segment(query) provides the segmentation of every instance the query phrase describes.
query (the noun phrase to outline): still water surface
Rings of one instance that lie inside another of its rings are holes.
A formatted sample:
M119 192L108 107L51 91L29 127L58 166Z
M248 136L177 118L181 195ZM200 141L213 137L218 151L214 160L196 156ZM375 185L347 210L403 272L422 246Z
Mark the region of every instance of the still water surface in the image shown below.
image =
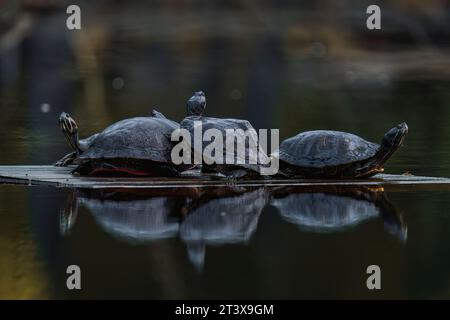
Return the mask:
M13 298L311 298L449 298L450 260L449 214L450 200L448 191L408 191L371 189L234 189L192 189L139 192L69 190L40 187L2 186L0 190L1 266L1 296ZM66 267L72 264L80 265L82 272L82 290L77 292L66 290ZM375 292L366 289L366 267L372 264L380 265L382 272L382 290Z

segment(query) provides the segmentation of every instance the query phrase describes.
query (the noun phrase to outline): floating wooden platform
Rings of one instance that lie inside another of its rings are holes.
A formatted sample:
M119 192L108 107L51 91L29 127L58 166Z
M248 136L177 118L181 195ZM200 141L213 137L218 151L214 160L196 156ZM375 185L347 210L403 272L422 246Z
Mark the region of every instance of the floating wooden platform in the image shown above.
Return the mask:
M65 167L43 166L0 166L0 183L18 184L27 185L38 185L75 188L90 188L94 189L103 188L160 188L201 187L215 187L235 185L248 187L269 186L302 186L306 187L349 186L374 187L379 186L386 187L390 187L394 186L404 188L412 186L439 189L446 189L450 188L450 178L428 177L424 177L408 175L399 175L381 174L369 179L349 180L316 180L294 179L269 179L247 180L239 180L232 183L226 180L202 176L197 172L188 172L185 176L174 178L146 178L112 177L81 177L72 175L70 172L72 168Z

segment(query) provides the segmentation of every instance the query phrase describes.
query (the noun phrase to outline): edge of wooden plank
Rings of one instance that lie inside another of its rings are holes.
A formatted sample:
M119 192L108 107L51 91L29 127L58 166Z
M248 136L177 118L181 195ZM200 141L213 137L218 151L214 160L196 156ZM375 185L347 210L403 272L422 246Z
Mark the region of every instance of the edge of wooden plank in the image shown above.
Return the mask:
M77 188L90 188L94 189L107 188L174 188L187 187L191 188L212 187L221 187L233 185L246 187L271 186L277 187L290 186L318 186L322 187L333 186L384 186L388 187L399 186L429 186L450 187L450 179L441 177L432 177L401 175L381 174L369 179L359 180L317 180L295 179L273 179L226 181L220 180L203 180L188 175L183 178L165 178L161 179L149 178L95 178L71 176L70 173L71 168L64 167L44 166L0 166L0 183L28 185L43 185L56 187ZM46 172L50 173L49 177L45 177Z

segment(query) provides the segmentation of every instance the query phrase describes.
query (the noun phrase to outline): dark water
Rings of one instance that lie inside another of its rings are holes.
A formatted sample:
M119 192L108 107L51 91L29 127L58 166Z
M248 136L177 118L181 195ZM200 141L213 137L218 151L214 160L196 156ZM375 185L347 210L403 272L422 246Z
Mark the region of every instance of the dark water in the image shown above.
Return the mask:
M411 20L396 18L403 6L385 7L387 28L375 37L363 28L366 7L358 3L334 7L333 2L317 6L284 1L286 6L271 5L258 8L237 5L218 9L213 6L162 8L123 7L115 2L97 6L85 4L83 33L66 31L64 10L34 14L29 31L0 50L0 164L50 164L70 151L56 123L59 113L66 110L77 120L82 138L122 118L146 115L155 107L177 122L185 117L185 101L196 89L206 91L208 116L246 118L257 128L279 128L281 140L305 130L324 129L349 131L378 143L386 130L404 121L411 128L404 145L387 164L386 173L438 176L450 176L450 69L448 9L404 11ZM434 187L426 189L346 190L175 190L152 194L88 193L78 190L0 185L0 298L450 298L450 190ZM366 266L378 264L382 272L382 290L372 292L366 288ZM82 291L66 290L66 268L73 263L82 269ZM426 19L421 19L421 12L430 12Z
M2 296L20 298L34 297L45 298L335 298L448 298L450 269L448 226L450 222L448 191L414 191L408 192L352 189L326 190L266 189L178 190L154 192L75 191L36 187L2 186L0 190L2 206L0 213L1 227ZM67 291L65 270L71 264L79 265L82 271L82 291ZM379 265L382 272L382 290L376 292L366 289L366 267L373 264Z

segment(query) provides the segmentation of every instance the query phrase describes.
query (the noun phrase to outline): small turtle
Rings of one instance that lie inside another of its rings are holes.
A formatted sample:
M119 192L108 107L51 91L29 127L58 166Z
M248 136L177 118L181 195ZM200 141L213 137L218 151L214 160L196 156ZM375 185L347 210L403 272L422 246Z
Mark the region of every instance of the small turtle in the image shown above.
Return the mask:
M83 140L78 140L78 128L75 122L66 112L60 116L60 125L68 141L75 151L60 160L57 164L64 165L72 161L79 166L72 171L81 175L127 174L145 176L175 176L191 166L185 165L174 165L171 160L171 152L173 145L170 137L173 131L179 128L179 124L168 119L158 111L154 110L151 117L139 117L122 120L111 125L101 132Z
M342 132L321 130L304 132L283 141L280 146L279 150L272 155L278 157L279 161L280 174L288 176L306 178L360 178L369 177L384 171L384 166L386 162L399 147L401 146L408 131L408 127L406 123L402 123L397 126L389 130L384 136L380 145L365 140L353 134Z
M208 117L202 117L206 106L206 101L204 92L200 91L195 93L187 102L187 117L180 123L180 127L189 131L191 138L189 146L194 153L201 155L202 161L202 173L219 173L227 177L232 179L244 177L259 176L260 170L262 163L269 163L269 158L262 150L258 150L258 138L255 130L248 120L236 119L227 119ZM216 150L220 155L215 154L213 158L208 158L204 151L209 145L216 141L215 140L208 142L203 139L201 144L193 143L195 129L201 130L203 134L210 129L216 129L221 134L223 147L221 151ZM235 135L231 140L227 140L227 131L232 130ZM239 143L244 143L241 145L243 152L237 152ZM232 141L231 148L226 148L230 141ZM214 161L218 158L222 159L222 161ZM248 146L256 146L252 149ZM196 127L201 125L201 129ZM264 158L261 162L262 157Z

